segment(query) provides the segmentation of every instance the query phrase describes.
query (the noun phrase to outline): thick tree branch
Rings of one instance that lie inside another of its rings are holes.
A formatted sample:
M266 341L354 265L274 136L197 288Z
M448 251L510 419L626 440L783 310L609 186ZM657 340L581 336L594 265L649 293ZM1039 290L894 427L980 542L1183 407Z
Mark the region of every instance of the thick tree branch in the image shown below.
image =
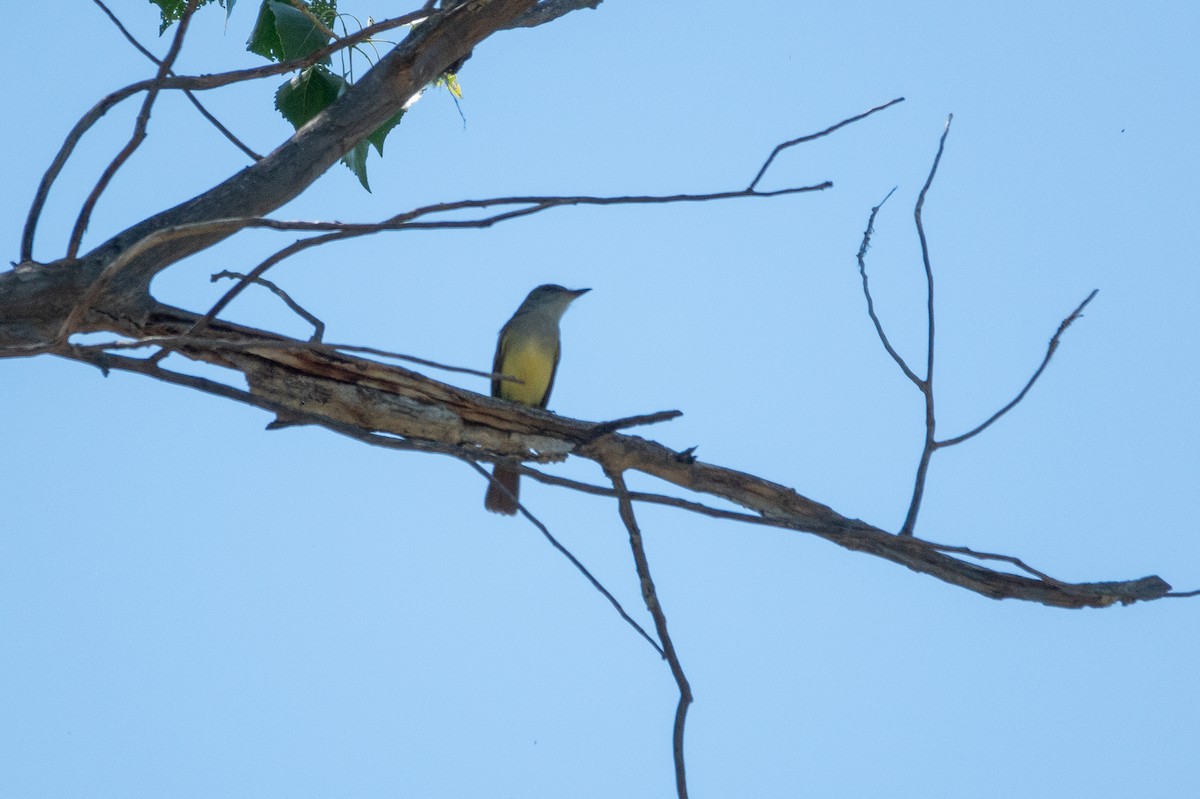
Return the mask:
M299 341L296 346L253 346L255 341L288 342L282 337L217 320L206 335L246 345L235 350L180 346L174 350L187 357L234 369L246 377L254 403L283 413L294 411L338 432L347 428L401 438L407 448L447 453L470 460L514 458L553 463L574 453L614 470L637 470L682 488L713 496L747 508L757 523L817 535L850 550L869 553L988 597L1021 599L1063 608L1096 607L1160 598L1171 587L1158 577L1112 582L1074 584L1001 572L955 557L920 539L895 536L863 522L847 518L785 486L749 474L699 461L641 437L612 433L595 437L596 424L509 403L444 384L402 368L314 349ZM198 317L170 306L157 306L136 329L121 319L115 322L123 334L183 336Z

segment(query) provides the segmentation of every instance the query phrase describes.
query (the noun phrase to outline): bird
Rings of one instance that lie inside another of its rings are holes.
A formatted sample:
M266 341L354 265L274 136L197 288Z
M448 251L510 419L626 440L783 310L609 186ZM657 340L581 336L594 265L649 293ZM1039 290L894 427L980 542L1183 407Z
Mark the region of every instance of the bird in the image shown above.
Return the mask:
M492 370L495 375L506 375L515 381L492 377L491 396L537 408L545 408L553 386L561 352L559 322L570 304L591 289L567 289L557 284L546 284L534 288L500 331ZM519 473L506 465L497 462L485 496L485 509L507 515L515 515L518 509Z

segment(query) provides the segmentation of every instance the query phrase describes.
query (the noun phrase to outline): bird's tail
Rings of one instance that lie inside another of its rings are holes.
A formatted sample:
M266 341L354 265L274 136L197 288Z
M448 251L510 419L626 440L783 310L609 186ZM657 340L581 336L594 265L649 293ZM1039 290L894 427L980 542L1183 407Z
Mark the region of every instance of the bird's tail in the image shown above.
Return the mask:
M516 515L518 508L518 499L520 474L497 463L493 472L494 481L489 483L485 499L485 508L490 511L507 515Z

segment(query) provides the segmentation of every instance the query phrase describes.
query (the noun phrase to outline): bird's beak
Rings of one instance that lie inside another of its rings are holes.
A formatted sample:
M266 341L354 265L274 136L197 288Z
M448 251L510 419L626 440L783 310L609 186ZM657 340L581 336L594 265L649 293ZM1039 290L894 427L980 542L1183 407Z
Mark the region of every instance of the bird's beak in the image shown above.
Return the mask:
M577 298L590 291L590 287L571 291L573 298Z

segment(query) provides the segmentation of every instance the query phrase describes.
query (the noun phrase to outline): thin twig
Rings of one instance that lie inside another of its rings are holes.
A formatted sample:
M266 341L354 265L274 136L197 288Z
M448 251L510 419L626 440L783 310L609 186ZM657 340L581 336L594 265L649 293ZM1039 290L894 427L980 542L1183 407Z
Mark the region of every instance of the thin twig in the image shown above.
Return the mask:
M936 155L926 181L919 194L914 210L914 218L920 242L924 269L927 280L927 370L925 378L917 384L923 394L925 406L925 441L915 477L913 494L906 517L899 532L899 536L912 536L923 495L930 460L935 447L935 433L936 423L933 390L935 339L934 284L927 239L923 228L922 215L924 202L936 174L953 117L951 113L947 118Z
M621 617L641 635L655 650L662 657L666 657L663 648L628 614L620 603L590 572L572 553L553 536L545 525L538 519L518 499L517 506L521 513L539 530L552 546L568 559L572 564L592 585L600 593L611 603ZM464 461L487 480L511 496L510 492L483 467L473 459Z
M271 281L262 278L258 278L253 281L264 286L281 298L290 309L314 327L314 332L308 341L312 342L321 342L325 329L325 323L298 304L287 292ZM220 279L245 279L246 275L226 270L210 276L210 282L216 282Z
M192 91L183 89L183 94L194 106L203 117L208 121L227 139L251 159L255 161L261 160L262 156L251 149L245 144L204 107ZM150 51L139 42L102 0L92 0L112 22L131 45L147 58L157 65L161 64L160 60ZM169 71L169 75L174 75L174 71Z
M872 208L857 256L858 267L861 277L864 295L866 299L869 316L885 349L906 376L920 389L922 383L921 379L914 373L900 354L895 350L883 329L874 307L873 297L870 292L865 264L865 255L870 245L870 238L874 231L874 222L879 211L897 188L893 187L878 205Z
M604 465L604 469L610 479L617 494L620 516L627 529L644 600L655 621L655 625L663 650L680 693L673 729L673 749L678 799L684 799L688 796L684 755L684 732L688 707L693 700L691 689L667 629L667 621L652 580L641 534L636 521L630 496L621 471Z
M404 361L449 372L470 375L488 379L508 379L517 382L516 378L474 369L449 365L418 357L371 347L345 344L310 341L306 342L287 338L231 341L227 339L198 337L186 335L151 336L125 341L102 342L93 344L71 344L70 348L79 352L140 349L147 347L161 347L169 350L206 348L214 350L245 351L272 349L334 353L352 353L367 354ZM19 350L22 355L43 352L59 352L61 347L45 345Z
M984 430L1019 403L1025 396L1044 371L1059 345L1061 336L1069 326L1081 316L1084 309L1098 293L1098 289L1094 289L1062 322L1050 341L1044 359L1026 384L1015 398L974 429L956 437L936 442L935 448L949 447L962 442L976 435Z
M904 97L899 97L869 110L856 116L843 120L821 131L779 144L774 149L762 166L748 187L748 191L753 191L763 177L777 155L785 149L826 136L845 126L904 101Z
M247 287L275 265L298 252L330 242L386 231L448 229L481 229L557 207L583 205L666 204L684 202L701 202L752 197L763 198L825 190L833 185L827 181L813 186L795 187L769 192L742 190L704 194L650 195L609 197L587 196L535 196L492 198L433 204L410 210L379 223L367 224L346 224L334 222L283 222L261 218L245 218L242 226L280 230L333 231L323 235L297 241L269 256L232 287L198 320L191 333L198 333ZM459 210L488 208L512 205L524 206L517 209L471 220L417 221L424 217Z
M1062 586L1066 584L1028 565L1018 557L977 551L966 547L939 544L914 537L912 541L939 551L965 555L975 559L999 561L1011 564L1050 585Z
M159 64L155 82L149 88L141 109L137 117L133 133L127 143L108 166L82 205L68 244L66 258L72 260L76 258L94 207L116 173L130 158L145 138L152 107L160 91L161 81L166 78L181 49L191 18L197 7L199 0L189 0L179 21L175 36L166 55Z
M673 420L683 415L682 411L676 410L669 410L646 414L626 417L602 423L596 425L592 432L593 438L623 429Z

